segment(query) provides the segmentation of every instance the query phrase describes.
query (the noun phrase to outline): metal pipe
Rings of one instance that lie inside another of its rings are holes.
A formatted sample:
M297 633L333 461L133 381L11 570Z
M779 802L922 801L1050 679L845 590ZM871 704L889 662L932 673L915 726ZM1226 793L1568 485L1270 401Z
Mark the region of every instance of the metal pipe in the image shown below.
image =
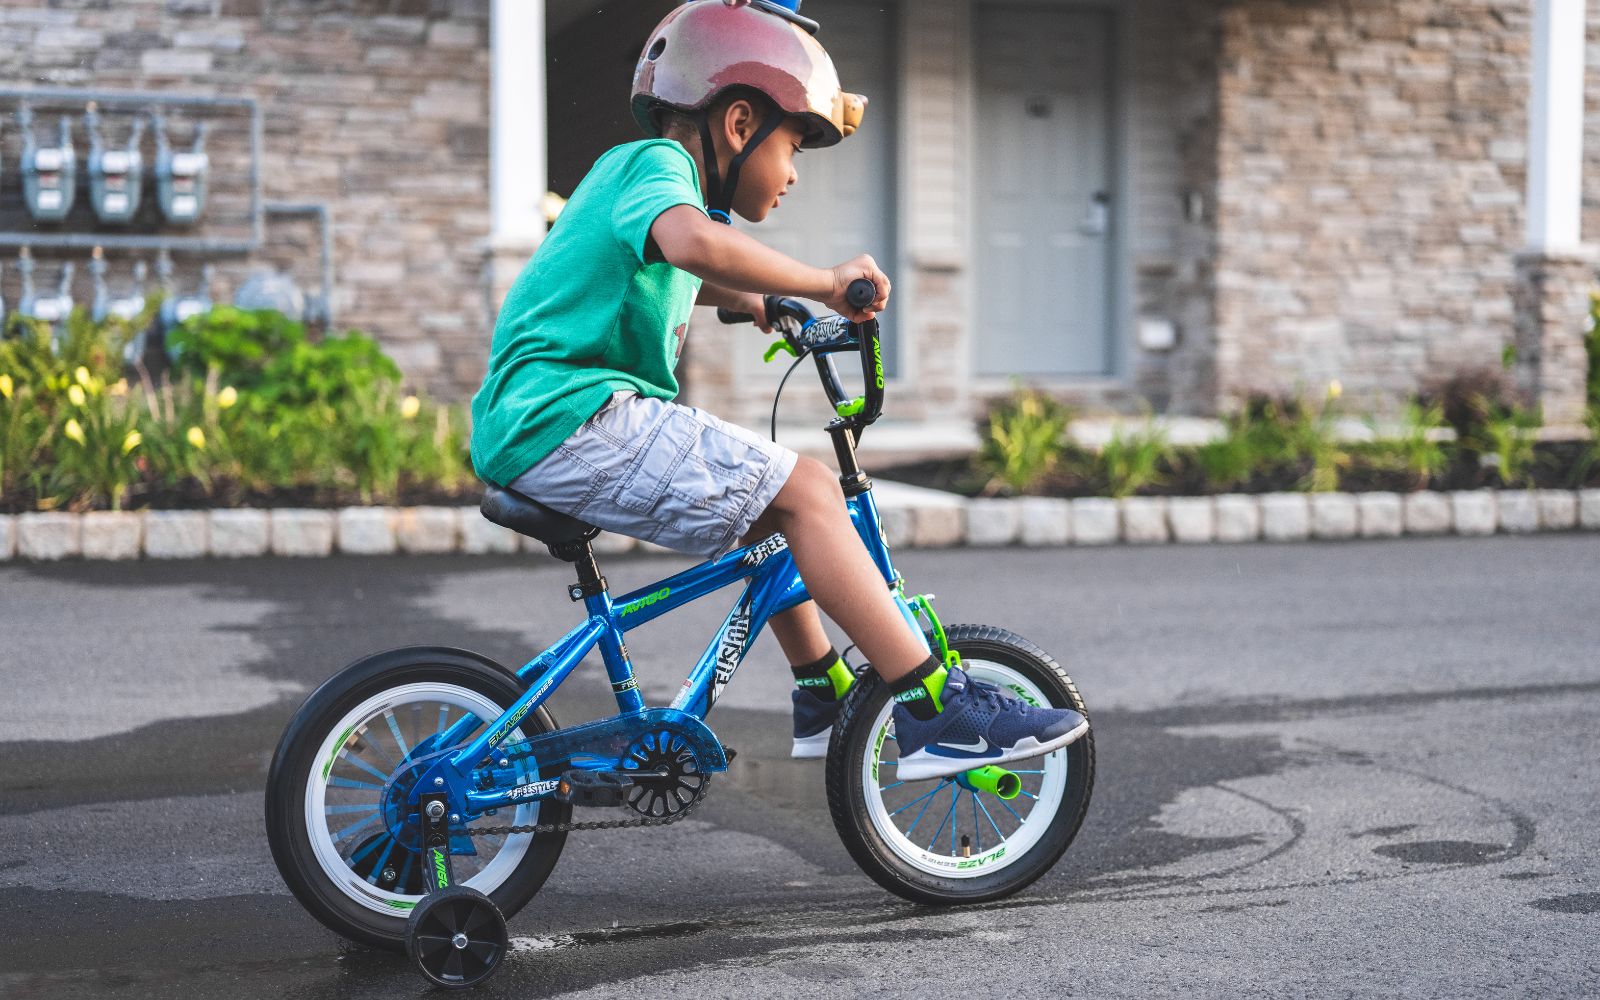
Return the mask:
M280 216L310 216L315 218L319 226L321 249L321 296L324 322L329 326L334 324L333 290L333 255L332 232L333 227L332 212L325 203L302 203L270 202L263 206L266 214Z

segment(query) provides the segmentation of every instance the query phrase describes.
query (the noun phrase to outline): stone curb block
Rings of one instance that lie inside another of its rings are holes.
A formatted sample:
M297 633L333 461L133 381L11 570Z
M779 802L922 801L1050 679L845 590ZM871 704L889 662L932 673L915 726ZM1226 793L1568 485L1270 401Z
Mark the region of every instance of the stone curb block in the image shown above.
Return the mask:
M11 560L14 556L16 546L17 526L16 515L0 514L0 562Z
M457 508L458 525L460 530L461 551L466 554L515 554L519 548L519 537L517 532L494 523L483 517L478 506ZM595 541L596 553L600 551L598 537Z
M1027 521L1030 501L1042 498L1023 498L1015 501L995 498L976 498L968 502L966 514L966 545L978 547L1008 546L1016 541L1023 526ZM1066 515L1062 513L1059 520L1062 528L1066 527ZM1051 544L1064 544L1064 538ZM1067 506L1058 501L1062 509ZM1059 509L1053 506L1049 510Z
M1166 497L1125 497L1119 503L1123 540L1131 544L1163 544L1170 540L1167 513L1168 504Z
M1216 537L1216 505L1212 497L1174 497L1169 499L1167 506L1167 518L1172 540L1184 544L1199 544L1212 542Z
M219 509L210 511L210 533L211 555L221 558L259 557L269 553L271 542L271 519L268 511L253 509Z
M964 502L946 504L918 504L912 507L913 533L912 548L944 548L961 545L966 537L967 527L967 513Z
M1600 530L1600 489L1587 489L1579 492L1579 526L1585 530Z
M1531 533L1539 530L1539 515L1536 497L1531 490L1503 490L1497 492L1498 521L1500 530L1509 533Z
M1307 540L1310 533L1310 508L1305 494L1280 493L1263 495L1260 499L1262 522L1262 537L1269 541L1282 542Z
M190 559L205 556L210 550L208 511L145 511L144 544L145 556L155 559Z
M1325 540L1338 540L1356 537L1358 530L1358 509L1355 499L1350 493L1316 493L1309 497L1312 537Z
M1075 543L1081 545L1105 545L1115 543L1119 537L1120 519L1117 501L1107 498L1074 498L1071 502L1072 536Z
M23 559L39 561L52 561L78 555L81 551L81 519L79 515L61 512L28 512L19 515L17 523L17 555Z
M1403 500L1404 513L1403 520L1405 533L1409 535L1440 535L1450 532L1452 523L1452 505L1449 497L1443 494L1427 492L1406 494Z
M1403 530L1403 498L1397 493L1376 492L1356 494L1360 537L1366 538L1388 538L1399 537Z
M1490 490L1459 491L1449 494L1454 526L1457 534L1465 536L1491 535L1495 533L1498 519L1495 493Z
M118 560L137 559L142 551L144 518L140 512L91 511L82 515L81 538L82 555L87 559Z
M1540 529L1547 531L1569 531L1578 527L1578 493L1565 490L1538 490L1536 494Z
M1015 502L1018 506L1019 524L1018 539L1024 546L1055 546L1066 545L1074 541L1073 516L1073 506L1070 500L1058 498L1029 497Z
M881 531L886 544L893 549L905 548L910 546L913 537L914 525L911 511L907 508L895 506L886 506L879 509Z
M332 511L311 509L275 508L270 511L270 535L272 552L277 555L301 557L328 556L333 548L336 522Z
M400 549L411 554L445 553L456 551L457 547L458 520L454 508L426 506L401 509L395 521L395 537Z
M1215 537L1218 542L1232 543L1256 541L1261 535L1261 507L1257 496L1238 494L1216 496L1214 503L1215 513Z
M395 527L398 511L391 507L348 507L337 511L336 536L338 549L341 553L360 555L388 555L397 552Z

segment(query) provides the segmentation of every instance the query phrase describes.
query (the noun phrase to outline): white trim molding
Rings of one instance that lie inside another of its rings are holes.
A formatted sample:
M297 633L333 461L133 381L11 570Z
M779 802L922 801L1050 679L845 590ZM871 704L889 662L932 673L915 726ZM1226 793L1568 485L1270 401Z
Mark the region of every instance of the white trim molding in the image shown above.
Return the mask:
M491 43L491 166L490 171L491 245L495 247L525 247L538 244L547 229L540 203L547 189L547 97L545 67L545 0L492 0Z
M1529 107L1527 250L1542 253L1574 251L1580 247L1584 121L1584 83L1586 44L1586 0L1535 0L1532 45L1532 74Z

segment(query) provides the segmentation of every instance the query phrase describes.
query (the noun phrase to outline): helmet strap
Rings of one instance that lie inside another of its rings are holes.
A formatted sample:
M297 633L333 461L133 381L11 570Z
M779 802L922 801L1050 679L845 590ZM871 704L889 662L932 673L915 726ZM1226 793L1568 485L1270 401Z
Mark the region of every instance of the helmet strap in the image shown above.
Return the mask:
M781 111L774 106L769 108L766 118L743 148L730 162L726 179L721 178L711 128L709 111L701 111L696 115L708 179L707 213L713 220L731 225L731 206L738 184L741 167L753 151L776 130L783 118Z

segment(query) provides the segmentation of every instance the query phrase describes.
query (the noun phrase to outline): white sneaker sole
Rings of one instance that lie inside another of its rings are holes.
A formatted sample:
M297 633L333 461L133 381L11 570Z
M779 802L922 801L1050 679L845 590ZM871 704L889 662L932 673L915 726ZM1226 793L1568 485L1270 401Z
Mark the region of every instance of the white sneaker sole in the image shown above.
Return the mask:
M1058 738L1042 743L1033 737L1026 737L1004 753L995 756L958 759L932 754L925 750L919 750L900 758L895 772L896 780L914 781L948 777L970 770L987 766L1000 766L1010 762L1037 757L1071 744L1088 732L1089 724L1086 719L1080 726Z
M791 754L791 759L821 759L827 757L832 730L832 726L813 736L794 738Z

